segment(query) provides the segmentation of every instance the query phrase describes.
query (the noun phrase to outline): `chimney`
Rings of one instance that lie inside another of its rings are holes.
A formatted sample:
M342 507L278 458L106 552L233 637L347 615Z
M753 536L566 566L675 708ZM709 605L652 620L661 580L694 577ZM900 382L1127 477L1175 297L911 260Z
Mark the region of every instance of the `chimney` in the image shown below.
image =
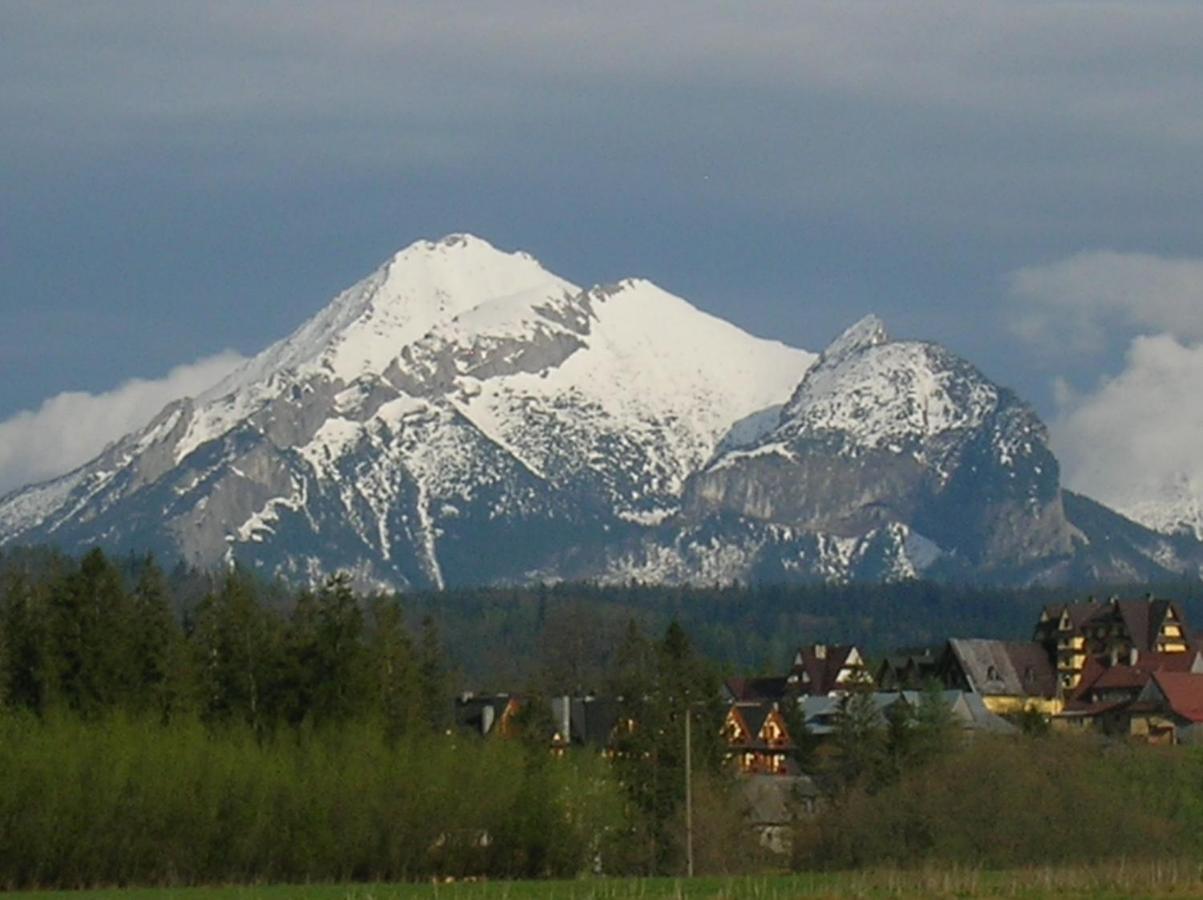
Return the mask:
M824 644L816 643L813 647L814 655L816 659L826 659L827 653L827 646Z
M1131 647L1129 651L1129 666L1136 666L1139 659L1139 650L1135 647Z

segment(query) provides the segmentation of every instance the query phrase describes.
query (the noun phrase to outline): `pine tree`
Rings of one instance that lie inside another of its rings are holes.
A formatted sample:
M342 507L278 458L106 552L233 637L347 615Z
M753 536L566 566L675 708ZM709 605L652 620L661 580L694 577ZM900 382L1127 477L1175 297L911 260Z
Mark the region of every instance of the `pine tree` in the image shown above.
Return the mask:
M69 571L52 585L50 627L53 652L56 659L58 695L67 706L88 716L130 701L137 681L137 665L132 641L133 611L119 573L98 547L86 554L75 571Z
M956 746L960 737L960 728L940 685L934 681L925 686L915 710L912 758L915 764L925 764Z
M451 725L452 693L449 674L443 652L437 624L432 615L423 617L417 651L420 698L425 720L431 729L441 733Z
M883 719L872 694L866 690L854 690L841 698L835 718L832 740L834 752L834 774L841 787L848 788L873 778L880 770L886 756L885 732Z
M368 643L368 657L371 676L369 687L372 705L383 720L387 736L394 740L403 735L428 726L428 715L423 701L418 662L411 637L407 629L402 608L397 598L375 598L370 607L370 629Z
M277 619L259 604L253 581L239 570L233 570L227 575L218 591L207 596L198 610L192 641L198 660L201 712L212 721L240 720L250 725L257 734L263 734L272 723L275 711L272 702L278 691L280 628Z
M132 593L131 651L136 683L134 707L144 710L151 710L166 720L186 703L183 698L186 673L181 670L183 662L182 633L171 608L166 578L151 555L147 555L139 564L138 578Z
M40 714L51 704L57 684L57 674L49 627L49 602L46 588L36 583L22 567L11 567L5 574L3 585L3 598L0 612L3 622L4 658L3 678L7 703L15 707L27 709Z

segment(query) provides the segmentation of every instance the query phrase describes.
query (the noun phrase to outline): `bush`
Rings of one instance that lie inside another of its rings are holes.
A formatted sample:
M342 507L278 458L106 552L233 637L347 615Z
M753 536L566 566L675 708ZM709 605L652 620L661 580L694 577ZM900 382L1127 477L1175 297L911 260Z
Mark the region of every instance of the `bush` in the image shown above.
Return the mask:
M863 789L854 790L801 830L795 845L799 866L844 868L880 864L906 866L929 862L994 867L1082 863L1119 858L1180 856L1196 849L1198 813L1198 758L1188 753L1163 754L1149 748L1113 747L1078 738L978 738L926 765L903 773L897 782L872 795Z
M535 758L517 743L432 735L391 744L375 722L358 722L324 731L286 731L260 742L246 725L211 731L195 720L160 723L118 715L85 723L71 716L37 717L13 713L0 715L0 883L9 887L168 884L226 881L405 880L439 875L571 876L591 868L620 815L619 795L602 760L589 756L565 759Z

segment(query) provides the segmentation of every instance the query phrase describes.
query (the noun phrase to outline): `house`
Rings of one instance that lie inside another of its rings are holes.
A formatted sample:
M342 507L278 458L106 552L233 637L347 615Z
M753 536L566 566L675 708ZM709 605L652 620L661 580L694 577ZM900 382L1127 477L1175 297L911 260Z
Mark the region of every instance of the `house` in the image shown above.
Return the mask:
M793 759L796 748L778 703L770 701L742 701L729 705L721 733L728 746L727 759L734 762L742 775L782 775L797 774Z
M605 753L610 752L620 721L620 702L616 699L590 696L575 698L564 698L568 701L569 709L568 733L570 742L574 746L586 747Z
M1128 734L1151 743L1203 743L1203 674L1191 671L1181 672L1155 671L1138 697L1128 708L1129 724Z
M740 780L736 788L738 798L743 806L746 819L762 846L778 855L787 856L792 849L794 829L799 819L812 817L820 810L824 800L824 793L810 776L794 775L779 777L754 775Z
M456 698L455 709L455 721L458 726L471 731L483 737L495 732L507 737L512 729L512 721L521 706L519 698L507 693L481 694L466 693Z
M764 676L760 677L732 677L723 684L723 700L728 704L737 702L756 701L783 702L791 693L786 676Z
M918 653L885 656L878 668L876 682L878 689L885 691L914 690L921 690L931 682L938 680L940 658L938 652L931 648L927 648Z
M1062 702L1056 671L1043 645L1038 642L1023 642L980 639L949 639L939 666L940 681L948 688L978 695L988 710L998 715L1014 714L1031 710L1051 716L1061 710Z
M831 645L817 643L798 648L791 668L785 679L787 692L795 696L841 696L854 689L872 689L874 681L859 650L854 645Z
M1132 664L1139 656L1150 654L1172 655L1193 653L1197 649L1181 610L1173 601L1155 598L1150 595L1143 600L1121 600L1114 596L1102 603L1094 600L1045 607L1035 629L1034 640L1040 643L1055 663L1059 687L1068 693L1080 687L1090 659L1097 659L1111 666L1127 661Z
M989 710L980 695L957 690L945 690L938 694L964 732L1015 733L1017 729L1009 722ZM807 697L802 700L802 712L807 732L819 738L830 736L836 728L842 698L826 697ZM908 704L912 709L917 709L925 694L918 691L874 692L871 696L884 722L891 707L898 703Z

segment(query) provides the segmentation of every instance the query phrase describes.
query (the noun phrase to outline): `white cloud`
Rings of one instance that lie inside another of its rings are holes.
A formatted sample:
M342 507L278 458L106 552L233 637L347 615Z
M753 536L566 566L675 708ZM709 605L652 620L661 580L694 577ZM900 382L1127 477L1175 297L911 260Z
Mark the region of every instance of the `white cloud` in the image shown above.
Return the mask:
M108 444L145 424L170 401L187 396L194 396L214 384L245 360L237 353L227 351L192 363L176 367L159 379L132 379L109 391L97 394L82 392L64 392L43 402L37 410L21 412L0 423L0 492L64 473L89 460Z
M1060 392L1061 414L1052 427L1054 449L1062 463L1065 484L1153 526L1203 525L1199 509L1203 494L1203 366L1203 344L1184 344L1171 335L1136 337L1127 352L1122 373L1081 394L1063 386Z
M1023 268L1009 276L1011 294L1021 303L1016 327L1025 337L1058 349L1083 353L1096 352L1105 347L1107 336L1120 329L1130 333L1169 333L1188 341L1203 340L1203 260L1185 258L1175 259L1146 254L1100 251L1084 252L1049 265Z

